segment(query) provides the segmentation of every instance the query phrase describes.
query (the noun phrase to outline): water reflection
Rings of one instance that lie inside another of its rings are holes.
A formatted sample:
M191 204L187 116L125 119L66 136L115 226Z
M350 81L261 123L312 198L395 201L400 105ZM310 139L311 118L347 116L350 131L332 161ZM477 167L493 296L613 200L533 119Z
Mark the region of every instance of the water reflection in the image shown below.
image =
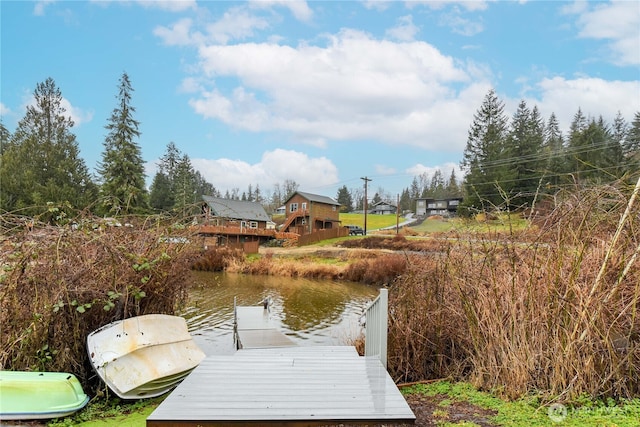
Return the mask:
M354 283L268 276L255 276L223 273L193 272L194 285L187 303L180 313L186 319L194 339L207 354L229 354L233 352L233 304L235 296L238 305L258 305L266 296L271 299L272 317L281 331L291 338L298 345L347 345L361 333L360 319L366 306L376 297L379 292L377 288Z

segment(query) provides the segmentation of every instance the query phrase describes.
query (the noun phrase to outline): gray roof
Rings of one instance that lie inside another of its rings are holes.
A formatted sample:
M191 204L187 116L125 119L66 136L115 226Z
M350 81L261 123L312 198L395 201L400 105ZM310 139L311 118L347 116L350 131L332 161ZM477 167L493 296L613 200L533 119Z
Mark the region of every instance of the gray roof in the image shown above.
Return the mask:
M329 197L298 191L295 193L288 199L290 199L296 194L298 194L310 201L339 206L342 206L337 202L333 199Z
M242 201L229 199L219 198L203 195L202 197L204 201L211 209L213 215L218 217L243 220L264 221L269 221L270 217L266 213L262 205L256 202Z

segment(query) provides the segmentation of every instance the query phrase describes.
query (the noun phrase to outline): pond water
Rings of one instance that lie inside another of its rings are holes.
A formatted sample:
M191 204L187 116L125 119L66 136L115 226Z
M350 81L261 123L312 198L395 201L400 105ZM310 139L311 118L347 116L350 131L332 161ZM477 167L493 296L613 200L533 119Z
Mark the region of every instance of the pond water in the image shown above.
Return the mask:
M185 318L195 341L207 355L218 354L232 354L235 350L233 340L233 306L235 297L238 305L259 305L266 298L270 298L272 319L278 328L298 345L304 346L319 345L350 345L363 331L360 321L366 307L379 294L379 288L350 282L267 276L259 276L223 273L199 272L192 272L194 283L188 301L179 314Z

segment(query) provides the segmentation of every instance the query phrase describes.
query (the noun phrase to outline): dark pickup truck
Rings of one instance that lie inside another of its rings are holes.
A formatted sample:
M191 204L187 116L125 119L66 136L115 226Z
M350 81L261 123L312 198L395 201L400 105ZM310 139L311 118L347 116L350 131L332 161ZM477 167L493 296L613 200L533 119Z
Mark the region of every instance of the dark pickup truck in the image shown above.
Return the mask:
M361 227L353 225L348 225L345 227L349 229L349 235L364 235L364 231Z

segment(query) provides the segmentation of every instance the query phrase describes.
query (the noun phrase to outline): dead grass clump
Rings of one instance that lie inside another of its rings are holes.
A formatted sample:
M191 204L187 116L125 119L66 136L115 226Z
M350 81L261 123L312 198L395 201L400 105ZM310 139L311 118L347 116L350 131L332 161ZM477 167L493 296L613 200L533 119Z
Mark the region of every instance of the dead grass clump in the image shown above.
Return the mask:
M360 259L348 265L344 272L344 279L355 282L374 285L380 285L393 282L399 276L404 273L407 267L408 259L406 255L402 254L385 254L373 259Z
M98 386L86 353L86 335L109 322L147 313L173 313L176 306L186 295L189 262L193 247L185 231L175 242L165 239L167 229L159 224L145 223L130 227L94 227L100 220L85 218L75 227L57 227L34 223L29 228L5 230L0 256L2 271L0 278L0 338L0 368L10 370L36 370L73 372L89 389Z
M192 265L192 269L199 271L209 271L214 272L223 271L232 264L244 261L244 254L242 250L228 247L215 247L206 250L196 258Z
M344 267L338 265L318 263L306 258L294 259L273 257L268 255L250 263L245 263L233 271L247 274L274 275L286 277L296 277L334 280L342 278Z
M389 237L372 236L361 239L355 239L343 241L337 244L342 247L372 249L383 249L397 251L424 252L434 252L436 253L445 251L449 245L446 240L458 236L456 233L450 232L446 234L435 234L431 237L427 238L413 239L407 239L405 235L399 234Z
M544 222L540 222L537 239L523 242L514 235L503 234L489 238L481 234L464 236L450 242L446 255L436 262L428 257L414 258L401 278L390 288L389 367L397 381L412 381L450 376L470 381L484 389L501 390L509 397L520 397L529 392L545 393L551 398L575 398L585 393L594 397L637 397L640 393L640 261L640 203L634 195L640 190L640 180L633 191L621 184L590 189L571 194L556 196L557 205Z

